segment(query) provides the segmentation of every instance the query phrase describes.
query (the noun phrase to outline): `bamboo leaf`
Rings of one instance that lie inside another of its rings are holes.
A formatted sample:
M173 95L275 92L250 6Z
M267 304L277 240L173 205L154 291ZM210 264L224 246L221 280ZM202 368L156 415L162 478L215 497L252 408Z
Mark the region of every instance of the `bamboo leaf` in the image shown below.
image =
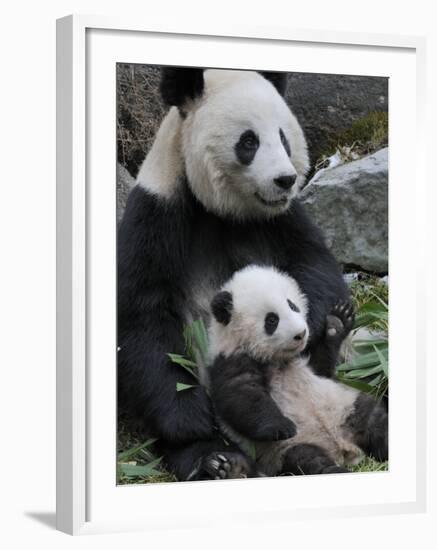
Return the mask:
M193 322L191 326L193 336L196 346L202 357L205 361L207 359L208 347L208 339L206 329L202 321L200 319Z
M368 353L362 354L356 357L349 362L338 365L337 370L341 372L344 371L352 371L358 369L372 367L378 364L379 360L378 356L376 352L373 351Z
M374 338L376 339L354 339L353 342L354 347L360 348L365 347L370 347L374 345L377 346L388 347L388 344L387 339L381 338L383 339L378 339Z
M388 362L381 351L375 346L374 347L375 351L378 355L381 365L385 375L386 376L388 377Z
M177 354L169 353L166 355L168 355L172 362L173 362L182 366L192 367L197 368L198 365L194 362L181 355Z
M198 365L190 360L180 355L174 354L167 354L171 360L173 362L177 364L183 368L193 377L197 380L199 380L199 374L192 369L194 368L198 369Z
M373 388L377 386L381 383L384 377L383 373L381 373L370 381L369 380L369 385Z
M133 448L127 450L120 453L119 454L117 458L119 462L125 462L134 457L137 453L153 444L157 439L155 438L151 438L142 444Z
M161 462L162 458L160 457L145 465L139 465L127 464L119 463L118 466L120 470L125 476L130 478L139 477L147 477L152 475L156 475L160 473L155 467Z
M375 365L377 366L367 368L351 370L344 373L344 378L346 379L367 378L375 374L379 374L383 370L381 364Z
M387 312L387 308L384 303L385 302L380 301L382 302L369 301L364 304L359 308L359 312L357 313L372 312L376 313L381 312Z
M196 387L195 385L191 385L178 382L176 384L176 390L177 392L184 391L188 389Z
M388 313L388 303L387 303L379 296L374 292L370 290L370 294L382 305L383 309L387 311Z

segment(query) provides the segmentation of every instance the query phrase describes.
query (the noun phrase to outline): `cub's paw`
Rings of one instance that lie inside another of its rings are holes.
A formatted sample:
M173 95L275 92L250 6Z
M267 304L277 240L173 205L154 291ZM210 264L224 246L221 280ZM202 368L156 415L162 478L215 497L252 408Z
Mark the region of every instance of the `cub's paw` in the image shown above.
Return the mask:
M251 460L246 457L241 453L237 452L225 452L214 452L201 459L200 463L188 480L228 479L233 479L251 477L255 474L255 467Z
M327 316L326 323L326 337L333 339L344 339L354 326L354 309L352 304L353 303L339 300L335 305Z
M289 439L295 436L297 432L296 425L288 418L284 417L283 419L274 423L267 423L259 426L255 434L253 434L253 439L264 441L277 441Z

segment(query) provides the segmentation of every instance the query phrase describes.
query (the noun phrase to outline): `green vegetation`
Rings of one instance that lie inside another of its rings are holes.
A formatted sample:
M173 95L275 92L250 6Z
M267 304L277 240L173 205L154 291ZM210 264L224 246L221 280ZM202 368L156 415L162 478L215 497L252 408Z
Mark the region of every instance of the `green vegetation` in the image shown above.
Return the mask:
M352 297L356 311L356 315L354 332L359 334L360 329L363 334L362 338L355 337L352 346L352 350L347 355L344 362L337 367L337 376L340 381L355 388L380 398L387 395L388 391L388 289L387 285L376 278L371 276L361 275L360 280L354 281L351 286Z
M161 457L156 456L153 447L153 443L157 440L151 439L144 440L139 434L127 431L124 420L120 419L118 423L118 432L117 436L118 440L117 471L117 484L129 484L176 481L175 477L164 470L160 464Z
M202 320L196 320L191 325L187 325L184 329L185 349L186 347L185 355L167 353L170 360L179 365L186 370L197 380L199 380L199 376L197 371L198 367L198 358L200 358L202 363L206 365L208 350L208 338L206 329ZM183 391L196 386L177 382L176 387L176 391Z
M316 162L315 167L316 171L327 166L328 158L338 152L344 162L355 160L378 150L388 145L388 112L376 111L370 113L366 116L353 122L350 127L330 139L325 150Z
M356 321L354 331L365 329L365 337L354 342L352 352L338 368L338 377L341 382L374 395L379 398L387 394L388 388L388 286L376 277L360 273L358 279L351 283L352 298L356 309ZM144 440L144 436L127 430L124 419L120 418L118 427L117 484L157 483L177 481L175 477L164 470L161 464L161 458L156 453L154 446L155 439ZM168 354L171 360L190 373L198 380L197 365L199 354L204 360L207 356L208 347L206 329L201 321L196 321L191 325L186 327L185 332L186 351L184 355ZM350 469L354 472L363 472L384 471L388 469L388 463L379 463L367 457L358 465ZM178 382L174 391L188 391L194 386Z
M375 472L382 471L388 471L388 462L380 463L371 458L365 457L359 464L355 466L350 467L350 470L355 473Z

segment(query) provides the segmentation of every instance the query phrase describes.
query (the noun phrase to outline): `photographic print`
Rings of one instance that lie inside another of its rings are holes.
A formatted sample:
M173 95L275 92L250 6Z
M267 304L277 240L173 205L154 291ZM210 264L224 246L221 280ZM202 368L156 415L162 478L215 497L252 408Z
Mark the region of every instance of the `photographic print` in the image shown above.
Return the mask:
M388 467L388 78L363 76L158 66L117 63L117 89L117 484L128 484L385 471Z

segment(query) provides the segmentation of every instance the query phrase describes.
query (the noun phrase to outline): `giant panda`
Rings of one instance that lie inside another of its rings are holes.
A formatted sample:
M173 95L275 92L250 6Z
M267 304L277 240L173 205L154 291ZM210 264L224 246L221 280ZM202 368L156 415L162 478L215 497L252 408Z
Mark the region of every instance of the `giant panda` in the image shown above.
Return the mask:
M304 354L309 335L307 320L308 304L306 297L293 278L272 267L249 266L234 274L212 301L213 318L209 329L210 359L211 365L207 370L212 401L222 428L227 437L243 448L250 441L255 442L257 468L265 475L339 473L348 471L345 466L359 463L365 452L379 460L388 460L388 420L385 408L370 396L336 381L316 374L310 367L311 358ZM353 317L351 304L338 302L328 317L325 336L328 346L342 338L352 327ZM219 466L217 479L223 475L224 463Z
M157 133L156 138L138 174L136 184L129 195L124 215L118 229L118 387L119 409L136 418L136 427L156 437L165 465L180 479L209 479L216 476L217 452L227 460L229 478L247 474L252 466L242 452L222 440L218 432L210 400L203 386L177 392L176 383L195 385L194 377L169 360L168 353L185 353L183 326L200 317L208 326L210 301L221 286L235 272L251 263L269 263L296 279L308 299L308 323L311 335L307 343L315 371L326 377L332 376L338 350L325 346L324 332L327 314L337 299L347 299L348 291L337 263L326 247L322 234L309 219L297 197L308 167L307 147L301 127L284 100L286 74L231 70L210 70L168 67L163 69L160 88L163 99L170 107Z

